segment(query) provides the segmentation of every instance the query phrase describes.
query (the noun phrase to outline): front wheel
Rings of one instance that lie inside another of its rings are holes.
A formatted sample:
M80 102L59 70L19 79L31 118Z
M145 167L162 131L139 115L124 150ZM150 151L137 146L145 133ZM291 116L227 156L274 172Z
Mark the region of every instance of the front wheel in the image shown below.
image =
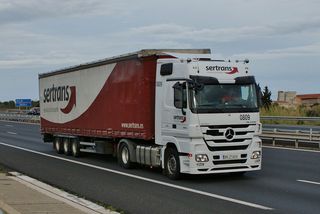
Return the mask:
M165 152L164 161L164 168L166 176L174 180L179 179L181 175L180 172L180 164L179 155L176 149L174 148L167 148Z
M132 168L132 163L130 161L130 154L128 146L126 143L122 143L119 149L118 160L118 162L122 167L127 169Z

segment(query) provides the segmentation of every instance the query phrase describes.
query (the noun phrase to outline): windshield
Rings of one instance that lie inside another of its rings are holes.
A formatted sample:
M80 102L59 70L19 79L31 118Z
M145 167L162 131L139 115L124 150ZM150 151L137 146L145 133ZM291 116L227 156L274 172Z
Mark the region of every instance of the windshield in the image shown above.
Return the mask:
M256 93L255 84L205 84L199 89L193 90L190 95L191 104L191 108L193 112L202 113L227 112L258 112L258 106Z

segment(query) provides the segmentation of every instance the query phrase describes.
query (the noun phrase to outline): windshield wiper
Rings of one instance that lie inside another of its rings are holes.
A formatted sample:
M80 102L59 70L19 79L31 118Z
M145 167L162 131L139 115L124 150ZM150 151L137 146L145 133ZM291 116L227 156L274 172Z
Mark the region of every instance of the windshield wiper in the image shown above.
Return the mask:
M238 106L239 108L239 106L245 108L247 108L247 105L241 104L234 104L234 106Z
M228 104L225 106L230 107L235 107L248 108L248 106L243 104Z

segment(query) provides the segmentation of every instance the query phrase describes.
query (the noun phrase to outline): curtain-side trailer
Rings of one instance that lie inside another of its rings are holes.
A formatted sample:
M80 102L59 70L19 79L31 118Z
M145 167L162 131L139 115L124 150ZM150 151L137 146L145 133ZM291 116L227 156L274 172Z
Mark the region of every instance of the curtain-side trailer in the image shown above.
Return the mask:
M240 173L261 169L261 141L258 136L261 132L261 124L259 118L259 97L260 93L254 77L250 74L247 61L232 62L212 59L209 49L159 49L157 50L145 50L63 69L39 75L41 131L45 142L52 142L56 151L68 155L79 156L81 152L88 152L115 155L123 168L131 168L134 163L156 167L162 167L168 178L177 179L181 173L194 174L202 174L236 172Z

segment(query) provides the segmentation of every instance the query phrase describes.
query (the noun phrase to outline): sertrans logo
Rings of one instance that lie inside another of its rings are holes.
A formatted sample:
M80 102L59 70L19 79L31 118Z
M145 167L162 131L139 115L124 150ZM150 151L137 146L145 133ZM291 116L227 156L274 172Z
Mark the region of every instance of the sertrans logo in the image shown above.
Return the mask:
M76 87L74 86L57 86L53 85L51 86L53 87L44 89L43 96L44 94L44 103L57 102L64 101L68 101L68 103L65 108L60 108L60 111L66 114L70 113L74 106L76 106Z
M225 72L227 74L234 74L239 72L237 67L221 66L206 66L206 70L209 71L216 71Z
M173 116L174 121L178 122L179 120L180 123L184 123L186 121L186 117L184 116L174 115L176 116Z

